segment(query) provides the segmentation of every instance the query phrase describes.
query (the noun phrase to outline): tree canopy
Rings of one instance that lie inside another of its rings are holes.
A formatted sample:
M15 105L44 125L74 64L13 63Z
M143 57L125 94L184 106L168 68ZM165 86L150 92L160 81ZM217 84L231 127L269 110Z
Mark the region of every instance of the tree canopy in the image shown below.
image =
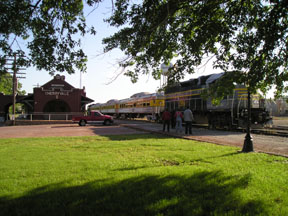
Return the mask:
M38 70L45 69L51 74L58 72L74 73L76 69L81 71L85 71L87 58L81 47L81 42L79 38L87 33L95 34L96 33L93 27L87 27L85 21L83 14L83 1L79 0L1 0L0 5L0 72L5 73L5 69L6 59L16 53L18 57L17 66L35 66ZM103 0L85 0L89 7Z
M127 57L120 65L127 68L126 73L136 83L139 74L147 74L152 72L155 79L159 79L161 72L159 66L163 63L168 64L172 59L176 60L173 71L174 79L180 80L187 73L194 73L196 68L209 58L213 60L213 67L219 68L227 74L221 82L216 92L221 95L226 94L234 87L234 83L245 83L252 93L259 89L265 92L274 85L276 86L276 96L288 91L288 87L284 84L288 79L287 65L288 49L288 9L286 0L243 0L239 1L231 0L215 0L211 1L203 0L192 1L188 0L145 0L138 2L126 0L116 0L115 5L115 10L113 14L107 21L110 25L120 28L118 32L103 40L106 52L119 47Z

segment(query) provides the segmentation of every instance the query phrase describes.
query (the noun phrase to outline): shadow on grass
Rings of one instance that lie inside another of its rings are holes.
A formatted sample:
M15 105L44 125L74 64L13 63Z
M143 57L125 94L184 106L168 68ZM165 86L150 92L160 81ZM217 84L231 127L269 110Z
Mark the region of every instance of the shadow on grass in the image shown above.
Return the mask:
M247 187L249 182L249 176L239 178L223 176L220 172L199 172L189 177L177 176L168 176L164 177L154 176L145 176L132 178L117 182L98 181L90 182L81 186L65 187L64 183L55 185L51 185L36 189L19 198L12 199L8 197L0 197L0 215L158 215L222 215L226 214L233 215L237 215L241 214L250 215L265 214L262 202L258 200L250 201L242 201L239 190Z
M129 140L146 139L176 139L172 137L159 134L152 133L148 134L144 134L138 133L140 134L133 134L115 135L102 135L100 136L107 137L109 140L114 141L125 141ZM149 145L148 143L147 145ZM154 147L154 144L153 145Z

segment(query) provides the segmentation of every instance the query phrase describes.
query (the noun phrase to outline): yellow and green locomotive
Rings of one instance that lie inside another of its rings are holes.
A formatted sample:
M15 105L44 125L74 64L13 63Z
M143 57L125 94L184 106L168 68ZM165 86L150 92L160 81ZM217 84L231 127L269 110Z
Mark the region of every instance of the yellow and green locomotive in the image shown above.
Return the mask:
M232 95L227 96L216 105L213 104L211 99L204 99L202 96L202 92L206 90L215 82L225 74L221 73L219 74L214 74L200 77L179 83L166 89L165 94L165 106L170 110L183 110L188 107L194 112L195 123L202 124L208 124L210 128L214 128L218 127L231 129L232 128L242 128L246 127L247 121L248 99L247 100L248 93L247 88L243 85L236 85ZM251 96L251 121L253 127L261 127L272 119L271 118L265 108L265 100L261 99L259 93Z

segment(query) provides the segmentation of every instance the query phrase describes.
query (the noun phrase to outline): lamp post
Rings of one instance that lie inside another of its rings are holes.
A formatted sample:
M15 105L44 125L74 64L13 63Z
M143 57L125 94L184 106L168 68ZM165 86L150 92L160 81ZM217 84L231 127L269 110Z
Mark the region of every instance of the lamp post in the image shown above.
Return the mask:
M253 146L253 138L251 134L251 97L249 87L248 89L248 110L247 121L247 125L246 134L243 147L242 152L252 152L254 151Z

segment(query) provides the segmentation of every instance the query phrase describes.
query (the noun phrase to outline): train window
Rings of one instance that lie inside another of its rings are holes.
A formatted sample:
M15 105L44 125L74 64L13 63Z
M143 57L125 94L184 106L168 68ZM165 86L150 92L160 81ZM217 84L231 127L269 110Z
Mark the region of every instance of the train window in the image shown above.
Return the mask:
M150 103L147 103L146 106L150 106Z

